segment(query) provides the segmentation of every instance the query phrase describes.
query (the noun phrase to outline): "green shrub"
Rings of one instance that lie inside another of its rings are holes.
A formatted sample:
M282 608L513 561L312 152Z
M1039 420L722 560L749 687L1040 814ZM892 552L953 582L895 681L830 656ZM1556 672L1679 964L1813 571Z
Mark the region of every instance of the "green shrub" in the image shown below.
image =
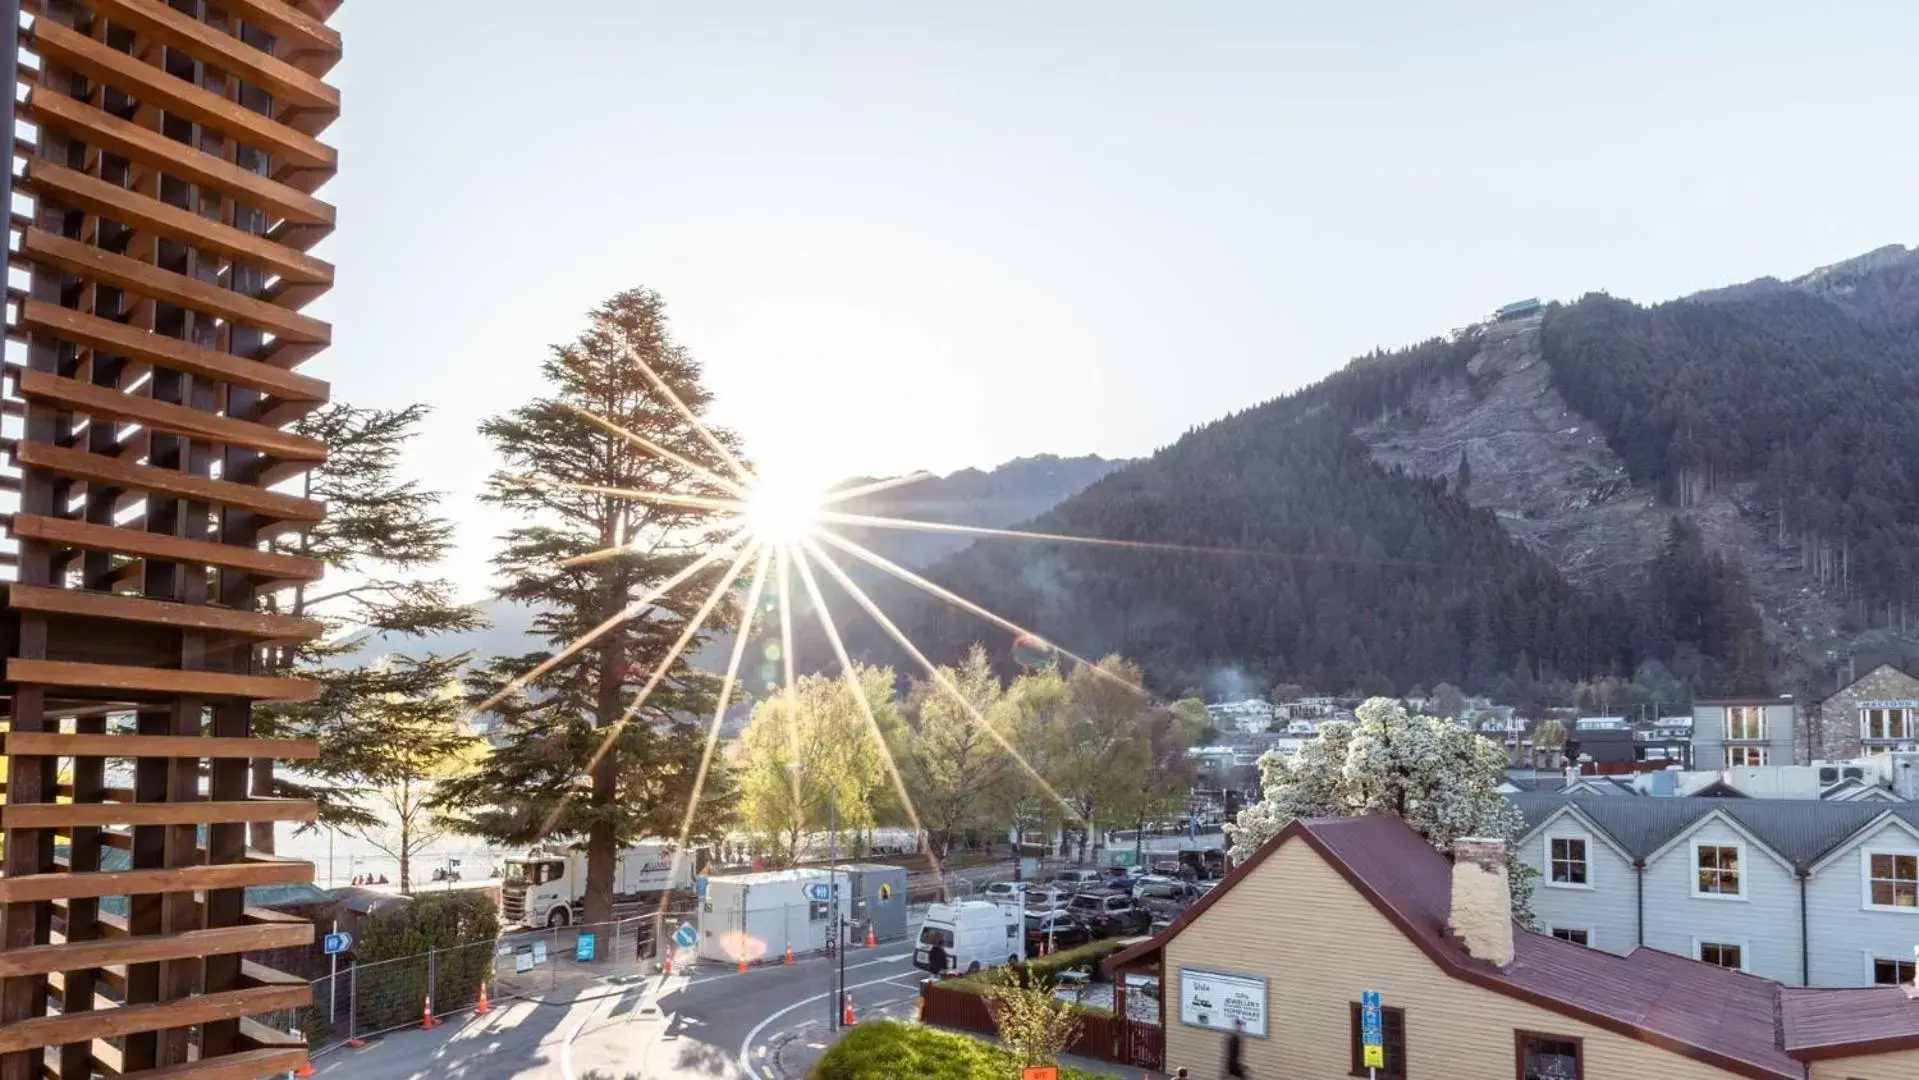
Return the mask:
M418 1021L432 980L431 992L437 1012L466 1008L477 999L479 988L492 974L494 943L499 931L498 912L486 891L430 893L363 918L351 957L360 968L358 1004L355 1020L359 1032L374 1032Z
M998 1046L959 1034L893 1021L875 1021L854 1028L830 1048L813 1071L814 1080L895 1080L906 1076L921 1080L1008 1080L1021 1072L1013 1057ZM1098 1080L1093 1074L1062 1066L1060 1080Z

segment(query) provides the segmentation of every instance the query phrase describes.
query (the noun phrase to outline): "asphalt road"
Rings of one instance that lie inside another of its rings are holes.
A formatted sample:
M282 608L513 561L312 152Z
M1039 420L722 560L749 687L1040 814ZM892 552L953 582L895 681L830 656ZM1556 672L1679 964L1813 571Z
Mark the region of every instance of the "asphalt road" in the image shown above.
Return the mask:
M797 963L757 967L744 974L713 965L689 975L654 976L626 986L596 984L566 1001L501 1003L486 1017L463 1015L431 1032L409 1030L388 1035L361 1050L336 1050L316 1061L317 1074L337 1080L650 1080L661 1077L709 1080L780 1080L801 1075L828 1043L827 1009L834 985L835 966L823 957ZM903 944L848 954L847 979L860 1016L910 1010L918 988L908 949Z

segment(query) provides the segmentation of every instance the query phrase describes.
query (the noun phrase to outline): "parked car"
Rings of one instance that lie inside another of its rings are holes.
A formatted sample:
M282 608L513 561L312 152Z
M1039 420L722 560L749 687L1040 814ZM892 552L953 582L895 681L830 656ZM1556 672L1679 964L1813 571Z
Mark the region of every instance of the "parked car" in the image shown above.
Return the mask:
M1033 887L1026 890L1022 897L1022 902L1027 911L1061 910L1065 908L1074 894L1064 889L1049 887Z
M1103 880L1103 875L1095 870L1083 869L1061 870L1055 874L1050 883L1053 887L1071 892L1099 885Z
M1132 894L1135 899L1187 899L1197 895L1192 885L1173 877L1154 875L1148 875L1135 880Z
M1094 939L1092 933L1085 923L1063 910L1035 912L1028 910L1025 919L1026 953L1030 956L1038 956L1043 946L1052 949L1063 949L1086 943Z
M1085 922L1096 937L1109 937L1147 933L1152 921L1150 912L1135 903L1129 894L1100 895L1083 893L1074 897L1067 907L1068 913Z
M982 898L990 900L1018 900L1033 887L1030 883L1024 882L1001 881L988 884L980 893Z

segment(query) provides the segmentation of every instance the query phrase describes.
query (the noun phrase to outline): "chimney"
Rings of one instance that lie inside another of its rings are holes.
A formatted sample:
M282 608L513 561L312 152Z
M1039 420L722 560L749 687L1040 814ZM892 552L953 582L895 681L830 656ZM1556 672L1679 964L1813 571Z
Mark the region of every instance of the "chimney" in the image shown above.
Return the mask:
M1509 889L1505 842L1499 839L1479 838L1460 838L1454 842L1450 907L1447 928L1462 941L1469 955L1502 968L1514 959L1512 903Z

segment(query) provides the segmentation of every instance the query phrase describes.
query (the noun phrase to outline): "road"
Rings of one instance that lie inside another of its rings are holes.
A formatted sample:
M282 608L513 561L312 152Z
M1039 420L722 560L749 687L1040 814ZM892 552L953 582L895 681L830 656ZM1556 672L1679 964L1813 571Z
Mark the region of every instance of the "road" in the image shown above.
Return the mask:
M654 976L626 986L599 984L566 1001L501 1003L486 1017L464 1016L431 1032L410 1030L392 1034L362 1049L329 1051L316 1062L318 1075L339 1080L644 1080L697 1077L703 1080L784 1080L801 1076L827 1045L827 1009L834 985L834 965L823 957L793 964L758 967L743 974L710 966L691 975ZM859 1017L910 1014L918 985L904 944L848 954L847 978Z

